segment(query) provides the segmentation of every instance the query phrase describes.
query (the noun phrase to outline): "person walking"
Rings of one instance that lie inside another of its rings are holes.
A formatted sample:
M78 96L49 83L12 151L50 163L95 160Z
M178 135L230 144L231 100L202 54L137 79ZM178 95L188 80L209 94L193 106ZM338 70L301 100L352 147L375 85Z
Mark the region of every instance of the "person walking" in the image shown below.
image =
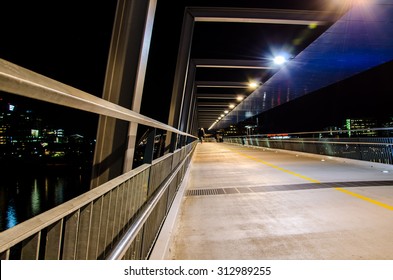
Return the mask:
M203 142L203 138L205 134L205 132L203 128L199 128L198 131L198 137L201 144Z

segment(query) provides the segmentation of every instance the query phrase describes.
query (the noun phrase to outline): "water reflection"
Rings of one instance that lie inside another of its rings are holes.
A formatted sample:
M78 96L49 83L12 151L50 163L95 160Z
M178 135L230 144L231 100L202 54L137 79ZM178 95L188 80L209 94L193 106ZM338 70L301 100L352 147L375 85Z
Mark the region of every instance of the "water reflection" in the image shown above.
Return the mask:
M40 193L38 187L37 179L34 179L33 186L31 194L31 204L32 216L34 216L40 213L41 204L40 197Z
M80 171L74 170L56 170L46 174L25 174L22 176L18 176L6 174L2 174L0 184L0 231L3 231L37 215L79 195L85 192L89 189L90 176L90 172L86 171L82 175Z
M54 202L57 204L59 204L63 202L64 200L64 190L63 186L66 185L67 185L67 181L64 179L66 178L58 177L56 179L54 194ZM82 180L81 176L80 179L81 180Z
M18 223L17 220L15 208L15 204L13 200L11 200L8 206L8 208L6 212L6 219L7 223L6 228L10 228L14 226Z

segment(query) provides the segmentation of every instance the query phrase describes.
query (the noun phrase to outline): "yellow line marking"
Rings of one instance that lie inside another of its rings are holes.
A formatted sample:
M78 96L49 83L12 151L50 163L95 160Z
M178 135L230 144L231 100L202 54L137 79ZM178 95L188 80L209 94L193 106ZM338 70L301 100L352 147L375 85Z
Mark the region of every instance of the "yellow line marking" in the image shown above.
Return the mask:
M240 155L245 157L273 168L286 173L303 179L314 183L322 183L319 181L314 179L300 174L283 168L265 161L243 153L229 148L232 151ZM386 209L393 211L393 206L384 203L356 193L345 189L340 187L339 187L334 188L334 189L343 193L351 196L368 202Z
M273 168L286 173L300 178L311 182L314 183L321 183L320 181L316 180L298 173L288 170L278 166L265 161L248 155L237 151L231 150L243 156L252 160L256 161Z
M383 203L373 199L367 197L353 192L339 187L336 187L335 190L342 192L349 195L360 199L368 202L379 206L389 210L393 211L393 206Z

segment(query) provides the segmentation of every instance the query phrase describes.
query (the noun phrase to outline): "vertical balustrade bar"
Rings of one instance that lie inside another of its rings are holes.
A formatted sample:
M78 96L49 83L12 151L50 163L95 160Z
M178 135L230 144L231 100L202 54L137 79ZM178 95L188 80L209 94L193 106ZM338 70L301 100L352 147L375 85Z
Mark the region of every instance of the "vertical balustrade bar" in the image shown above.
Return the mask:
M22 242L21 260L37 260L39 255L40 246L41 238L41 231L26 239Z
M168 213L171 206L173 200L175 196L177 183L177 177L176 179L172 181L169 188L168 197L168 201L166 209L167 214Z
M60 254L63 232L63 223L64 219L62 219L57 222L49 226L47 230L46 240L45 253L45 257L43 257L47 260L59 260L60 258Z
M138 180L136 179L142 175L140 174L139 174L135 177L131 178L126 182L127 186L127 190L126 193L127 199L125 207L124 218L124 226L128 228L129 224L130 226L130 221L133 215L132 210L135 204L136 199L135 198L136 194L134 186L135 186L135 182ZM132 247L133 247L132 244L124 257L125 260L130 259ZM123 233L127 230L125 229L124 229Z
M93 203L90 203L84 207L83 206L80 210L80 218L78 232L77 246L76 259L81 260L86 260L88 255L89 241L91 226L92 214L93 210L92 209Z
M132 259L136 259L135 260L139 259L143 259L142 253L143 237L143 229L137 236L135 241L135 245L134 254Z
M140 207L144 204L148 197L149 182L151 171L151 167L150 167L147 172L144 172L142 177L141 178L141 182L136 186L141 186L141 190L139 191L138 192L138 202L136 205L135 213ZM143 226L143 227L138 234L134 241L135 245L135 247L132 258L130 259L142 259L144 258L143 253L143 243L145 238L144 234L145 230L145 226Z
M136 183L138 179L139 178L143 175L139 174L137 176L130 179L128 183L129 187L129 195L128 193L129 198L128 203L126 215L126 222L128 228L131 219L133 215L133 208L135 207L136 199L136 193L137 195L136 188Z
M112 192L107 192L103 197L102 212L100 226L100 231L98 243L98 250L97 254L100 259L105 257L105 252L107 247L109 243L107 236L108 231L109 217L110 202L111 200Z
M149 241L149 236L150 230L149 223L146 221L143 225L140 231L141 235L141 242L140 253L140 257L144 259L147 257L146 254L146 248L147 244ZM151 164L149 175L146 179L147 179L147 191L146 196L147 194L145 201L149 199L154 190L152 190L154 184L156 179L156 175L154 166L152 165ZM154 214L152 212L149 218Z
M123 204L124 192L124 184L121 184L121 185L117 187L118 191L118 193L116 203L115 221L114 230L114 236L113 241L117 240L118 237L121 230L121 216Z
M154 146L156 131L155 127L154 129L153 129L149 132L146 145L144 154L143 163L151 164L153 160L154 152Z
M0 253L0 260L9 260L10 255L10 251L9 249L5 251Z
M63 254L62 258L65 260L75 260L76 258L76 249L78 234L79 221L80 211L78 210L71 214L66 217L65 222L64 244L63 247Z
M130 225L132 218L137 208L138 198L140 195L138 188L141 184L143 175L140 174L136 177L132 178L132 179L130 182L131 186L130 187L131 194L130 195L130 202L129 209L127 217L127 222L128 226Z
M97 259L98 255L99 237L102 230L101 227L101 221L103 205L103 197L101 196L93 202L92 217L92 219L89 242L88 254L87 259L92 260Z
M127 181L122 184L124 184L123 199L123 203L120 220L120 226L121 230L120 234L123 234L126 229L127 221L127 215L129 210L130 196L130 186L129 184L130 180L127 180Z
M107 246L108 251L112 248L114 235L114 229L116 220L115 213L116 213L117 199L118 189L116 188L111 191L111 199L109 207L108 220L107 236L106 240Z

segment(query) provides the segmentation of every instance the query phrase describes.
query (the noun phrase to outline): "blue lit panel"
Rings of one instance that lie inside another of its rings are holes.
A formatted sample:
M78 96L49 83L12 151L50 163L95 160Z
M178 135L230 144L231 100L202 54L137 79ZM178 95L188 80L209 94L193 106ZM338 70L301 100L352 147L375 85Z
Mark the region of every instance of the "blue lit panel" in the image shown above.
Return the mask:
M299 97L340 81L379 65L393 60L393 0L371 0L366 4L356 5L309 46L274 75L264 84L239 105L213 128L217 129L227 127L231 124L239 122Z

